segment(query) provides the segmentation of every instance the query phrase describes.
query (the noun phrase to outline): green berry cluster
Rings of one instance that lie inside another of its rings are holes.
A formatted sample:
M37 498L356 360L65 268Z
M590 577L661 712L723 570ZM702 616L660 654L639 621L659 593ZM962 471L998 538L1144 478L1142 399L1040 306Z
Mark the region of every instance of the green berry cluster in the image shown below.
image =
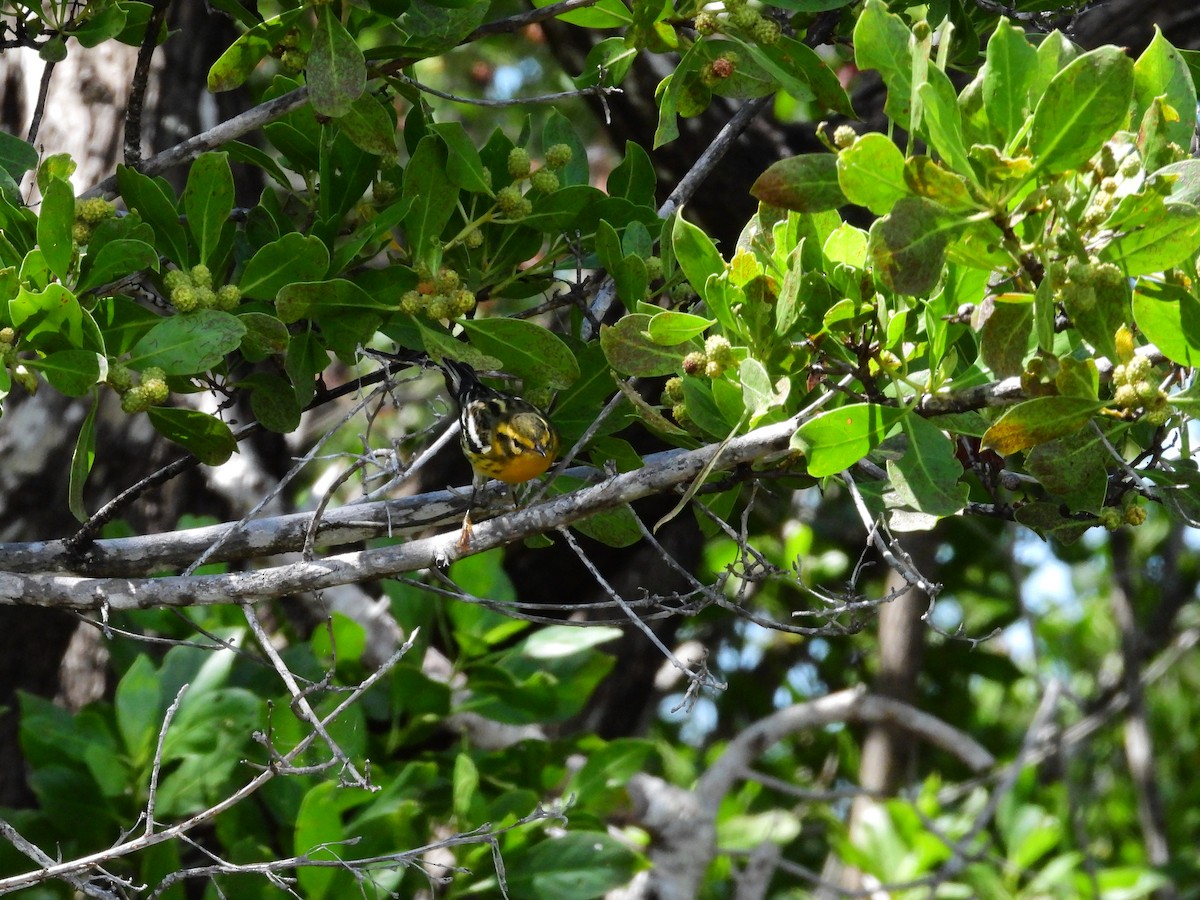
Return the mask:
M700 73L700 81L707 88L713 88L733 75L740 59L737 53L730 51L722 54L701 68Z
M720 378L727 369L737 362L729 341L722 335L713 335L707 338L704 351L693 351L685 356L682 367L686 374L694 376L704 375L712 379Z
M1060 263L1052 264L1050 274L1053 283L1058 285L1059 299L1065 306L1069 314L1088 311L1096 307L1099 302L1104 309L1122 304L1127 289L1125 276L1119 267L1112 263L1089 262L1075 262L1065 266Z
M526 217L532 213L532 202L521 192L520 183L528 179L532 192L549 195L559 189L560 183L558 172L573 159L573 151L568 144L555 144L546 151L545 164L540 168L534 171L528 149L521 147L512 148L507 159L507 173L515 182L497 192L496 201L499 212L504 218L516 221ZM482 235L476 238L477 244L470 243L475 232L470 232L466 239L468 246L477 246L482 243Z
M112 203L99 197L92 197L77 203L72 228L72 237L77 244L84 245L89 243L95 229L99 224L115 215L115 208Z
M721 32L726 33L736 31L748 36L761 45L768 46L777 43L782 33L779 23L762 15L757 9L750 6L746 0L726 0L723 17L714 11L705 11L698 14L695 19L694 24L698 33L706 36Z
M121 394L121 406L123 411L130 414L143 412L156 405L160 405L166 401L170 392L167 384L165 371L158 367L147 367L141 374L140 379L135 385L132 372L124 365L116 364L110 366L107 383Z
M434 320L448 320L467 315L475 309L476 301L474 293L463 286L459 273L455 270L444 267L435 274L424 268L418 268L418 287L403 293L400 303L400 310L406 314L415 316L422 315Z
M1110 531L1114 531L1124 524L1136 527L1144 523L1147 517L1146 510L1138 504L1137 496L1133 494L1126 494L1121 507L1107 506L1101 509L1097 517L1101 525Z
M532 213L532 202L525 197L517 185L509 185L498 191L496 201L498 209L502 216L511 220L521 220Z
M21 363L16 351L17 335L16 331L10 326L0 327L0 364L9 369L13 380L19 384L31 395L35 394L38 387L38 374Z
M241 300L240 288L233 284L225 284L214 290L212 275L208 267L199 263L189 271L171 270L164 277L164 284L168 292L170 301L180 313L187 313L199 309L216 309L226 311L231 311L237 308Z
M852 126L843 124L836 128L833 135L833 142L835 147L840 150L845 149L853 145L857 139L857 133Z
M382 204L386 204L395 198L398 190L395 183L387 179L379 179L374 184L372 193L375 201Z
M300 46L300 33L298 28L291 28L271 51L280 61L283 68L287 74L298 74L304 70L307 64L307 54Z
M1153 379L1153 364L1148 357L1129 352L1127 358L1112 369L1112 382L1114 387L1113 400L1117 406L1127 410L1143 409L1145 421L1155 425L1164 424L1169 416L1170 410L1166 393L1160 389Z
M660 401L663 406L671 408L672 416L679 425L685 427L690 421L686 408L683 379L677 376L668 379L664 386Z
M529 178L531 171L531 159L528 150L522 147L514 147L509 153L507 161L507 170L510 177L517 181Z

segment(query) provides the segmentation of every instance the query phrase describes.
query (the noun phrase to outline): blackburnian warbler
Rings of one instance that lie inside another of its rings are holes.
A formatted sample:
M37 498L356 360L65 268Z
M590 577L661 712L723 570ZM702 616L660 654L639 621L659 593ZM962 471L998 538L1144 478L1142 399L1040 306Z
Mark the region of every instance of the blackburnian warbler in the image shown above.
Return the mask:
M547 416L531 403L484 385L470 365L445 358L441 364L449 391L458 402L462 449L479 481L494 478L513 485L528 481L544 473L554 463L559 447L559 435Z

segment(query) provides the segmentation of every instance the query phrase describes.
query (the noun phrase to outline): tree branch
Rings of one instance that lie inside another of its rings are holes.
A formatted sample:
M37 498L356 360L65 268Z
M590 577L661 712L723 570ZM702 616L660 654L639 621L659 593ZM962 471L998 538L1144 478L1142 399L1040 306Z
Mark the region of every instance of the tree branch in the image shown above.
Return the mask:
M475 525L469 548L458 547L458 530L396 546L336 555L321 560L295 563L250 572L200 576L170 576L162 578L87 578L70 575L0 572L0 604L33 604L59 608L120 610L165 606L211 605L262 600L294 593L365 581L432 567L443 568L456 559L517 541L668 489L697 477L707 466L716 471L785 452L798 420L794 419L755 430L722 445L709 445L689 452L667 451L643 467L547 502ZM303 529L298 530L298 539L303 542Z

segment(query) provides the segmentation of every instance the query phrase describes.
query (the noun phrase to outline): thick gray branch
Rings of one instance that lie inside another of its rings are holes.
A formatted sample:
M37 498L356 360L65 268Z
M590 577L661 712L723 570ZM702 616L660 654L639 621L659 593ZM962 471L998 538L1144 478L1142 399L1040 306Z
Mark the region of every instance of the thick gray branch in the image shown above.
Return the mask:
M695 478L719 455L711 470L718 471L785 451L798 422L794 419L755 430L728 443L724 448L714 444L693 451L669 453L638 470L619 475L559 498L475 525L468 547L460 547L458 530L390 547L335 555L319 560L282 565L250 572L215 575L154 578L85 577L38 573L0 572L0 604L25 604L75 609L113 610L255 601L397 575L401 573L448 565L453 560L549 531L599 512L662 492Z

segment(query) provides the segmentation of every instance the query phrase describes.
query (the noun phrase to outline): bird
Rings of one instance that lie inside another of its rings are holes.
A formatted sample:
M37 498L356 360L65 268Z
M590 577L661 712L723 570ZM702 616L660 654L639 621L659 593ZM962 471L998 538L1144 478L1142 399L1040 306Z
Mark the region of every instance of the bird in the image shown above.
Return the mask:
M368 349L367 354L392 362L438 366L442 371L448 391L458 405L461 449L473 472L473 487L459 542L461 548L469 543L472 528L471 515L479 489L494 478L512 487L531 480L545 473L556 460L560 446L560 435L548 415L531 402L483 384L473 366L446 356L436 364L420 351L407 351L396 355Z
M458 403L461 448L474 473L472 493L458 542L459 549L465 549L469 544L472 532L471 514L478 490L492 477L513 487L544 474L556 459L560 443L559 434L547 415L535 405L523 399L497 390L482 383L472 366L447 357L440 364L448 390Z
M472 366L446 357L441 364L448 390L458 403L461 447L478 481L493 478L510 485L520 484L542 475L556 460L560 442L557 430L546 414L532 403L483 384Z

